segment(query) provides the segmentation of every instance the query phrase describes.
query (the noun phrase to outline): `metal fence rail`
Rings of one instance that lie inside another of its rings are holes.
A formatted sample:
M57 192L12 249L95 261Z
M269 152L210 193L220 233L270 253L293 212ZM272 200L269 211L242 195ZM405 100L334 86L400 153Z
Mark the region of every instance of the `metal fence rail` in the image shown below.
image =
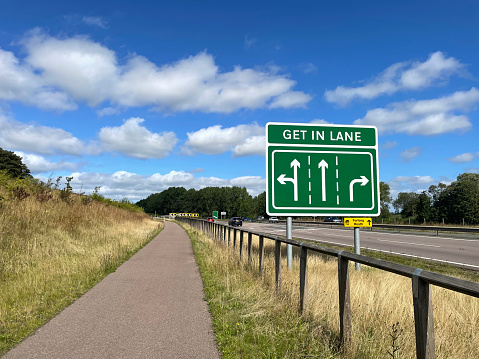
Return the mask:
M259 271L262 276L264 272L264 239L275 240L275 278L277 291L281 291L281 243L290 244L300 248L300 303L299 312L301 316L305 311L308 303L307 266L308 252L312 251L337 258L338 264L340 337L342 346L346 347L350 344L352 332L351 317L349 270L349 261L363 264L402 276L410 278L412 287L416 343L416 352L417 358L435 358L434 325L432 299L429 286L434 285L471 296L479 298L479 283L467 281L424 270L335 249L278 237L267 234L230 227L226 224L188 218L178 218L177 220L204 232L215 240L224 242L236 248L237 239L239 238L240 260L243 256L243 242L245 233L248 239L247 253L249 266L252 266L252 235L259 236Z
M393 229L399 231L405 230L422 231L427 231L436 232L436 236L441 232L450 232L464 233L479 234L479 228L463 227L456 227L434 226L407 225L380 224L372 224L371 230L375 228L380 229ZM328 222L302 221L293 221L293 224L300 225L309 225L328 226L333 227L335 226L342 227L345 225L342 223ZM279 223L284 223L287 221L279 221Z

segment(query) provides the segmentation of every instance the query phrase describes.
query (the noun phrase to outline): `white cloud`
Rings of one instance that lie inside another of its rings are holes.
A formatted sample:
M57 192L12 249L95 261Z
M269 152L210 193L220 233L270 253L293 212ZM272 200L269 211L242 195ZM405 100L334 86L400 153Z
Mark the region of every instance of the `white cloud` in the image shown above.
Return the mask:
M22 158L22 162L26 165L32 174L37 173L53 172L55 171L66 170L73 171L78 169L82 164L69 162L62 160L58 162L53 162L41 156L33 154L29 154L19 151L13 151Z
M25 104L37 107L44 110L72 110L76 109L76 105L70 101L67 95L61 92L55 90L46 85L41 77L33 72L33 70L27 65L22 63L15 57L13 53L0 49L0 100L22 102Z
M257 44L257 39L255 38L249 38L246 34L244 41L245 48L248 49L252 47L256 42Z
M306 74L311 74L316 75L318 71L316 66L312 63L302 63L300 66L301 70Z
M75 193L81 188L82 191L88 194L92 193L96 187L101 187L99 193L110 198L117 199L128 198L130 201L135 202L148 196L153 193L158 193L170 187L183 187L187 189L193 188L197 190L211 186L220 187L225 186L229 187L234 186L246 187L249 192L253 197L265 191L266 181L259 176L248 176L229 179L214 177L197 177L191 173L183 171L174 171L164 174L156 173L150 176L139 175L131 172L123 171L119 171L112 174L98 173L75 172L70 175L74 178L71 183ZM39 178L46 181L47 179L40 177Z
M118 109L110 107L107 107L97 111L97 115L100 117L106 116L117 115L121 113L122 112Z
M386 141L382 146L383 149L387 150L395 148L397 146L397 142L395 141Z
M472 162L474 159L479 158L479 152L475 152L477 153L465 153L446 159L449 161L456 164Z
M394 103L387 108L379 108L368 111L365 117L354 121L354 124L361 125L373 125L378 127L379 131L386 133L391 132L406 133L414 135L434 135L458 131L467 131L473 127L468 117L464 115L456 115L455 112L465 112L469 111L479 103L479 89L473 88L468 91L459 91L448 96L436 99L416 101L410 101Z
M312 98L304 92L291 90L297 84L286 75L279 74L277 67L272 66L259 69L244 69L237 65L232 71L221 72L213 56L205 52L184 58L172 63L156 65L144 57L134 54L130 55L125 64L120 64L114 51L86 37L60 38L52 37L36 28L28 34L22 42L27 54L22 63L13 53L0 50L0 98L9 101L18 101L44 109L69 110L76 109L76 103L83 102L93 107L107 104L98 114L105 115L113 111L109 108L148 106L164 111L182 112L187 111L198 111L208 113L230 113L241 109L278 108L304 107Z
M408 90L420 90L432 86L445 83L451 76L465 72L464 67L459 61L452 57L447 57L440 51L434 53L424 62L405 62L393 64L373 80L360 87L347 87L339 86L334 90L329 90L325 92L325 96L328 102L336 103L341 105L345 105L356 99L373 99L383 95L390 95L399 91Z
M61 129L32 124L25 124L8 118L0 113L0 147L12 150L31 152L44 155L60 154L64 154L80 156L86 153L95 153L97 150L94 145L87 145L82 141L74 136L70 133Z
M107 23L104 19L100 17L90 16L84 16L81 21L88 25L95 26L105 29L107 28Z
M266 136L254 136L246 138L243 143L235 146L232 151L233 153L233 157L238 157L254 155L265 156L266 146Z
M249 125L239 125L235 127L224 128L220 125L217 125L201 129L195 132L187 133L188 138L183 149L183 153L192 155L197 153L212 154L219 154L232 150L239 156L246 152L251 151L252 146L257 149L259 139L252 137L259 136L264 136L265 132L265 128L254 123Z
M311 121L310 122L310 123L315 124L331 124L331 122L329 122L323 119L315 119Z
M269 108L273 109L278 108L290 108L305 107L306 105L312 98L309 94L305 94L304 92L296 91L289 91L280 95L273 99L273 100L269 106Z
M415 146L415 147L407 149L401 152L400 157L402 157L405 162L409 162L421 154L421 149L419 146Z
M152 133L140 124L144 122L144 119L138 118L130 118L124 122L124 124L118 127L103 127L100 131L99 138L105 150L110 151L119 152L128 156L141 159L152 158L165 158L178 142L176 135L172 132Z

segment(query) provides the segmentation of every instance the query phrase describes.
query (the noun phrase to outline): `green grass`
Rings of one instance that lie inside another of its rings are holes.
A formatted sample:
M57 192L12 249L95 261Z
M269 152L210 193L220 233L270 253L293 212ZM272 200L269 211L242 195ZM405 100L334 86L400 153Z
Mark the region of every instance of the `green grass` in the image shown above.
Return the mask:
M223 358L334 358L338 352L339 334L311 317L298 317L296 308L287 297L275 296L271 284L252 272L247 270L227 248L217 246L195 230L186 227L191 240L203 279L205 293L213 319L214 329L218 346Z

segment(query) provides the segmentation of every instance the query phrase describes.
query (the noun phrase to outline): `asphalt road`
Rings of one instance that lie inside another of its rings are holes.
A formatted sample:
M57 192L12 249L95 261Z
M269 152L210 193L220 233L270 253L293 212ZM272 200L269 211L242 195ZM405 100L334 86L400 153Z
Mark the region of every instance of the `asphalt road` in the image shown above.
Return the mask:
M176 224L166 222L166 227L154 240L83 296L24 341L3 356L2 359L25 358L53 359L58 358L78 359L83 358L200 358L211 359L220 358L216 345L210 314L204 296L202 281L195 259L189 238L182 228Z
M361 248L377 250L382 251L409 256L418 257L449 263L473 269L479 270L479 239L453 237L445 235L437 237L435 236L401 233L373 232L363 228L360 232L360 242ZM354 246L354 233L352 229L347 229L338 227L334 228L330 228L322 226L303 226L293 225L293 238L310 240L323 242L328 244ZM285 235L285 223L276 224L243 222L243 228L278 235Z

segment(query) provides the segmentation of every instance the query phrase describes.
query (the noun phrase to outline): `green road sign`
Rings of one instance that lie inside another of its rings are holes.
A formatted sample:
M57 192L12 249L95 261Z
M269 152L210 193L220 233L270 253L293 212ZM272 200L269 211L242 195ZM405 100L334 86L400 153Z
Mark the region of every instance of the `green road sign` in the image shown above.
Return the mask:
M271 215L304 216L330 215L341 216L378 216L380 212L379 195L377 128L370 126L348 126L280 123L268 123L266 127L267 145L267 213Z
M218 219L218 211L213 211L213 219L216 219L214 220Z

